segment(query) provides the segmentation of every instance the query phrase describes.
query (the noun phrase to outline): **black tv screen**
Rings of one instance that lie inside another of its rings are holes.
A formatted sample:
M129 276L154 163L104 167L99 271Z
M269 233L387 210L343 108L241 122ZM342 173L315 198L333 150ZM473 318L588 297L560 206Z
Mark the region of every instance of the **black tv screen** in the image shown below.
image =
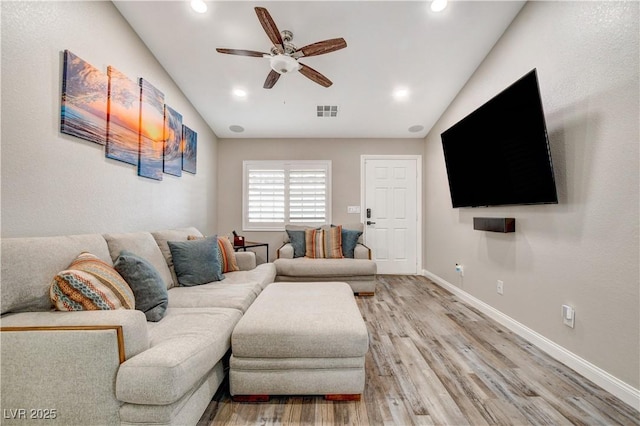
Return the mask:
M453 207L467 207L554 203L558 202L553 168L536 70L534 69L470 114L441 134L449 185Z

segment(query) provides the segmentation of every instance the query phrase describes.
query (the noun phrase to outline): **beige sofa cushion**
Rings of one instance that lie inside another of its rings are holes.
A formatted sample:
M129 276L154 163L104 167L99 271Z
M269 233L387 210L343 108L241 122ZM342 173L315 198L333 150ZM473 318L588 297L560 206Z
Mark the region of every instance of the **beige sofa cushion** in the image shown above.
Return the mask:
M0 313L28 311L39 311L52 309L52 305L49 295L49 288L53 278L57 273L67 268L72 261L83 251L92 253L109 265L114 265L105 240L100 234L87 234L83 235L48 237L18 238L4 238L1 242L1 279L2 284Z
M173 280L168 265L159 247L151 233L147 232L136 232L134 233L105 234L104 238L107 242L110 254L113 261L117 259L122 250L126 250L148 261L157 271L168 289Z
M360 276L365 275L372 276L376 274L377 270L376 263L372 261L364 259L312 259L306 258L284 259L276 259L274 263L276 267L278 276L313 277L317 276L328 277Z
M258 283L254 282L233 283L217 282L189 287L175 287L169 290L169 307L183 308L200 307L206 307L227 308L236 309L244 313L255 299L262 289Z
M276 273L276 266L272 263L263 263L250 270L244 270L228 273L225 274L225 279L221 283L229 284L254 282L259 284L260 288L263 289L269 284L275 281ZM243 254L242 252L237 254Z
M232 330L242 316L241 312L235 309L211 308L169 308L165 317L158 323L148 323L150 343L150 348L125 362L120 366L116 381L116 397L123 402L138 404L165 405L176 401L189 391L207 374L229 349Z

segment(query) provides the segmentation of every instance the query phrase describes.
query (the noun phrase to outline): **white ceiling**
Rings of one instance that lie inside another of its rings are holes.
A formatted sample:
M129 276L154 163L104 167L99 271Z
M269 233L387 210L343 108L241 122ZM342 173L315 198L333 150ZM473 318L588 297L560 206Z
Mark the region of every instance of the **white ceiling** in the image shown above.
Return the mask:
M428 1L207 1L208 10L204 15L192 11L188 0L176 1L113 1L117 8L138 34L219 138L423 138L441 115L523 6L523 1L451 1L442 13L431 12ZM294 33L293 43L299 47L322 40L343 37L347 43L347 48L319 56L301 58L301 62L322 73L334 83L330 88L324 88L297 72L283 75L272 89L261 88L270 70L268 59L220 54L214 50L218 47L243 49L269 52L271 45L254 12L254 6L266 7L280 31L289 30ZM338 116L334 118L316 117L317 105L338 105ZM400 86L410 92L405 100L395 100L391 93ZM248 92L244 99L237 99L232 92L237 87ZM240 133L230 131L230 126L242 126L245 130ZM416 132L409 131L410 126L424 126L423 130Z

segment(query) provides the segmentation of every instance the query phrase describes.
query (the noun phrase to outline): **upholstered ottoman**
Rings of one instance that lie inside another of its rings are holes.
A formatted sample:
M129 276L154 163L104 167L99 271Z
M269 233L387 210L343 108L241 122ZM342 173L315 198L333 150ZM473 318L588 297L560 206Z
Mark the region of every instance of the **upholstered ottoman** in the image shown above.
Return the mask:
M230 361L230 391L235 400L255 401L268 400L270 395L323 395L328 399L359 399L364 389L365 379L365 355L368 350L368 333L350 286L341 282L305 283L271 283L256 299L236 326L232 335L232 355Z

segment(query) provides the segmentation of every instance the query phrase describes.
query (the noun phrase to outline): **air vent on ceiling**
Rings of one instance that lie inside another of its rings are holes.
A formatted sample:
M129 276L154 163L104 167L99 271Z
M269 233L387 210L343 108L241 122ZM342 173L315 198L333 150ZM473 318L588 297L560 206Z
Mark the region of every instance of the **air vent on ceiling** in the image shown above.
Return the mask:
M331 105L333 106L325 105L318 105L317 108L317 117L337 117L338 107L337 105Z

